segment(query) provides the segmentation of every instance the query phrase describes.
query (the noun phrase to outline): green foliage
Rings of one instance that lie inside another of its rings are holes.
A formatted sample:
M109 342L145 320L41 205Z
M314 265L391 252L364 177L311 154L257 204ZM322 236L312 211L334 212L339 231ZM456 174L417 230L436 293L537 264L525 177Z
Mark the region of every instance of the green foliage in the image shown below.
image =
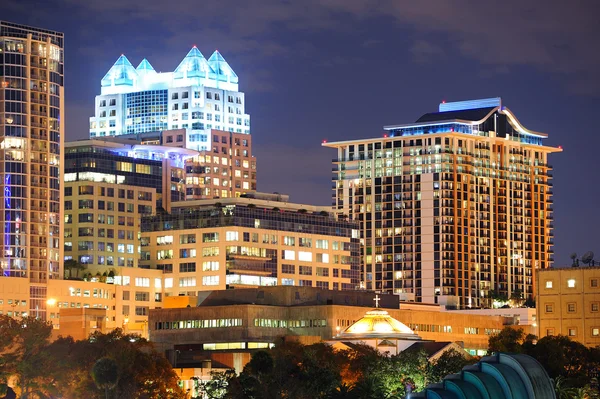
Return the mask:
M183 399L187 395L178 387L178 378L166 358L154 350L152 344L136 335L124 334L122 330L117 329L107 334L96 332L87 340L76 341L69 337L60 337L52 343L49 342L53 326L42 321L29 317L18 320L0 315L0 382L4 382L11 377L16 377L21 397L33 398L64 397L71 399L100 399L107 394L98 390L95 380L104 388L106 379L97 379L102 375L100 367L105 361L97 363L100 358L111 358L117 366L119 377L114 388L114 397L138 399L157 399L162 398Z
M108 357L104 357L97 360L92 369L92 377L95 383L99 389L103 389L105 391L106 399L108 399L108 391L113 389L116 385L119 378L119 372L117 363L112 359Z
M488 353L501 352L523 353L531 356L538 360L555 382L555 387L558 398L574 398L578 395L584 393L589 397L594 397L589 389L584 390L590 379L589 371L600 368L600 348L589 348L580 343L562 335L544 337L536 341L536 337L530 334L525 337L522 329L517 330L507 327L497 334L490 337Z
M241 374L228 380L227 399L248 398L262 399L273 398L298 398L349 399L376 398L385 399L404 398L407 386L411 386L414 392L421 390L433 379L438 378L443 373L456 373L467 363L466 357L455 350L443 355L431 365L425 352L408 350L393 356L387 356L366 345L356 345L353 350L339 351L326 344L317 344L305 346L298 343L280 340L272 350L256 352Z
M522 344L524 342L525 336L523 329L514 329L506 326L500 333L490 336L489 343L488 354L500 352L509 353L523 353Z
M76 278L78 278L79 272L86 269L85 265L74 259L69 259L64 262L65 279L66 277L66 272L69 271L69 275L68 278L72 278L73 276L73 270L75 270L76 274Z
M452 349L445 352L435 361L431 363L428 372L428 379L430 383L436 383L442 381L442 379L448 375L458 373L464 367L470 364L474 364L477 360L476 358L468 358L454 349Z
M192 399L200 398L207 399L222 399L226 397L231 380L235 378L236 374L235 370L230 369L223 372L211 371L211 380L206 382L198 382L196 392L192 392ZM193 377L197 380L199 379Z
M22 397L33 396L42 397L47 396L55 391L52 380L45 372L45 368L51 367L53 360L44 349L48 345L52 330L52 325L36 318L30 316L16 319L0 314L0 381L5 382L11 377L16 377L17 387Z

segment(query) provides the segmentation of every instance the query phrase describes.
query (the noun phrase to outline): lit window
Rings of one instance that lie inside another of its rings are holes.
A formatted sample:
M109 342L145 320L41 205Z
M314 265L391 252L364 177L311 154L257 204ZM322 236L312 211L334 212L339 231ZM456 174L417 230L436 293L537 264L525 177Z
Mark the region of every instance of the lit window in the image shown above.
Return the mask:
M568 331L568 335L571 337L573 337L577 335L576 333L576 329L574 328L569 328Z
M553 288L553 282L551 281L546 281L546 289L550 289Z
M592 328L592 336L599 336L600 334L600 328Z
M574 288L575 286L575 279L569 279L567 282L568 289L569 288Z

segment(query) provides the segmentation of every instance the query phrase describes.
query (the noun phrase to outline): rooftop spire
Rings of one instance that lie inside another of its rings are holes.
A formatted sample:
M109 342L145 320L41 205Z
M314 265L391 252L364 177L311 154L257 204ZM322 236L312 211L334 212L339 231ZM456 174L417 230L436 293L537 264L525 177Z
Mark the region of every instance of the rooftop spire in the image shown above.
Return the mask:
M113 65L104 77L101 82L102 87L103 86L133 85L137 75L136 71L126 56L122 54Z
M180 63L174 72L174 78L180 78L207 77L209 70L210 72L210 67L202 54L195 45L188 53L184 59Z
M233 83L238 83L238 76L233 70L217 49L208 60L208 63L214 72L214 78L221 81L229 81Z

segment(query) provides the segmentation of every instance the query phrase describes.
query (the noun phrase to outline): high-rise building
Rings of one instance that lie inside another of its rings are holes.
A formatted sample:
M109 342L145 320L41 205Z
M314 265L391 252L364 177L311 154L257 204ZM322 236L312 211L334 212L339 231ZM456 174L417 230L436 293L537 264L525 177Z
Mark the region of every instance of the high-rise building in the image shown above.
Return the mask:
M60 240L61 195L60 189L61 146L63 141L64 119L63 59L64 37L62 33L1 21L0 27L0 177L2 184L0 207L0 219L3 236L0 242L0 272L1 276L28 279L30 283L27 306L30 312L45 318L47 281L61 276L62 250Z
M364 288L394 293L423 302L434 302L467 307L489 306L493 298L508 298L521 295L530 299L535 293L534 270L550 267L553 260L553 232L551 167L548 163L548 154L562 150L542 144L547 135L526 129L499 98L439 104L439 112L427 113L412 124L387 126L382 137L322 144L337 150L334 168L333 206L335 211L359 222L361 233L361 280Z
M116 136L185 128L185 140L187 147L199 151L212 149L211 129L250 134L249 115L245 113L245 103L244 94L238 90L238 77L219 52L215 51L207 61L201 52L194 46L173 72L157 73L145 58L135 69L125 55L121 55L101 81L101 94L95 97L96 115L90 118L90 137Z
M66 259L75 259L87 268L106 267L137 267L141 215L155 214L157 209L170 211L172 201L182 201L185 197L185 159L197 155L196 151L180 148L111 142L97 139L70 142L65 145L64 230L64 254Z
M191 149L200 151L199 155L187 161L188 177L188 190L186 199L225 198L237 196L256 189L256 160L252 154L249 115L245 113L245 95L238 90L238 77L217 50L207 61L197 48L193 47L174 72L157 73L145 58L136 69L123 54L101 81L101 94L96 97L96 113L90 120L90 137L113 137L132 138L143 142Z

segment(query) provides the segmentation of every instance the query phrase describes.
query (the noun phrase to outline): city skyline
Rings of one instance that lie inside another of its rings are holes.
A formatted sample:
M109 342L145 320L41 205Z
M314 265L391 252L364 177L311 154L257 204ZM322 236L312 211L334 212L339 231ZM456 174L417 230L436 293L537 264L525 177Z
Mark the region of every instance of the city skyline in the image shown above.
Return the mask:
M321 140L343 140L382 136L382 126L415 119L424 111L434 111L438 101L501 96L525 125L550 134L549 144L566 150L552 161L555 170L556 266L569 264L569 253L598 249L592 235L600 216L595 211L594 197L599 193L593 178L599 163L593 154L598 139L585 133L594 129L593 112L598 103L598 83L593 74L600 62L596 54L588 50L599 35L585 4L567 7L558 2L550 2L529 21L532 11L519 4L498 8L483 4L460 4L452 10L443 4L399 6L384 2L371 9L366 2L331 2L327 7L314 4L305 12L294 5L265 2L251 10L224 4L205 9L200 18L207 22L200 26L183 12L190 6L185 2L163 11L157 1L145 4L144 12L136 12L135 4L110 2L98 10L92 5L75 5L65 1L31 10L27 2L9 3L6 20L65 32L69 78L66 82L66 141L85 138L99 82L121 52L136 62L147 56L156 70L169 70L194 43L207 55L218 48L242 80L240 89L246 93L257 155L263 165L274 165L262 170L258 190L288 192L294 202L330 205L330 151L319 147ZM465 17L467 7L471 24L453 24ZM511 32L501 28L510 24ZM496 18L484 18L492 12Z

